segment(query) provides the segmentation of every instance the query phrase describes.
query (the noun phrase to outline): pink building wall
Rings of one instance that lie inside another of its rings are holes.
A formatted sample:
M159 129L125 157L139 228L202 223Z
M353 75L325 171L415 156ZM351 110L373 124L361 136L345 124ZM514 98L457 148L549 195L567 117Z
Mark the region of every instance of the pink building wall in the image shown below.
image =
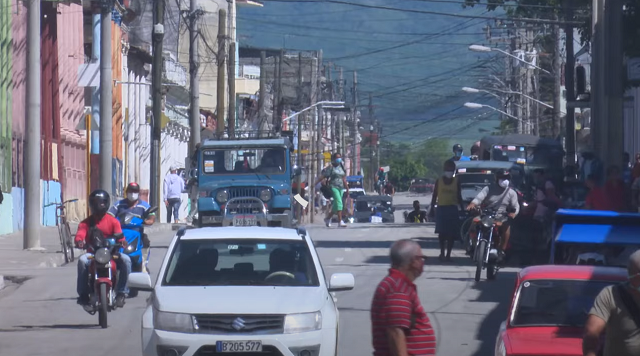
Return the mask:
M12 58L12 81L13 85L12 102L12 130L13 134L12 147L13 156L12 160L13 170L13 180L12 185L15 187L22 187L23 177L23 140L25 131L26 81L26 62L27 8L22 1L16 0L12 0L10 9L12 12L12 45L13 49Z
M69 206L68 214L83 217L86 210L85 202L88 195L86 184L86 140L84 134L76 130L79 123L85 120L84 111L84 88L78 86L78 67L84 63L83 13L82 5L59 3L57 19L58 59L59 64L58 68L60 111L60 129L62 160L62 187L63 199L79 199L78 203Z

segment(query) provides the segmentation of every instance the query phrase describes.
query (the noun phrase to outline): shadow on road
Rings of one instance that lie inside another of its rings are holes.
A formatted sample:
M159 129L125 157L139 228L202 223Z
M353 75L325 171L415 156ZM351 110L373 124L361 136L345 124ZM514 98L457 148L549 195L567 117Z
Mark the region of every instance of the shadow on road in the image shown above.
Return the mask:
M315 247L318 248L375 248L388 249L397 240L382 240L384 241L376 240L361 240L357 241L347 240L323 240L321 241L314 241ZM425 238L419 237L412 239L420 244L423 249L439 248L439 244L437 238ZM374 264L378 262L370 262Z
M15 327L26 331L29 330L44 330L51 329L49 330L63 329L76 330L83 329L100 328L100 326L96 324L54 324L50 325L20 325Z

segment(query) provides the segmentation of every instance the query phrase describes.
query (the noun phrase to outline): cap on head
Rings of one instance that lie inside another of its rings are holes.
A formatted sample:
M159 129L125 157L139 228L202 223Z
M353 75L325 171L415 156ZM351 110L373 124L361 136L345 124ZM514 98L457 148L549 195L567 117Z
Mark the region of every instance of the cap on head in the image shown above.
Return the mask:
M135 182L130 182L125 189L125 194L128 193L138 193L140 192L140 188L139 184Z
M175 165L171 165L173 166L170 166L170 171L177 171L177 167Z
M509 171L507 170L502 169L498 169L495 174L497 179L509 179L510 175Z
M462 146L459 144L455 144L453 147L453 152L462 152L463 150Z

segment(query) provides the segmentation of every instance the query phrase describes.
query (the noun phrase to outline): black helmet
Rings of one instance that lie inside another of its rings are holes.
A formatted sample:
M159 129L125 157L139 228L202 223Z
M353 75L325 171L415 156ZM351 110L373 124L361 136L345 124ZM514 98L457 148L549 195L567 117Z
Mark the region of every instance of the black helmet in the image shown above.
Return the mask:
M509 179L510 175L510 173L508 170L502 169L498 169L495 174L496 175L496 179L500 180L505 179Z
M459 144L455 144L453 147L453 152L463 151L463 147Z
M108 210L110 206L110 197L108 193L103 190L99 189L92 192L89 197L89 206L93 214L105 214Z

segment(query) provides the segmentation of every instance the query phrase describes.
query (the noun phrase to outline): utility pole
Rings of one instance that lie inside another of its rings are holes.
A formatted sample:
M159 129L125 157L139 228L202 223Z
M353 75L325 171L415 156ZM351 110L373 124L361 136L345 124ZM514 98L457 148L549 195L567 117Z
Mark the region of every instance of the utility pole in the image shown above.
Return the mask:
M236 100L235 81L235 61L236 45L235 41L230 43L229 58L229 78L228 82L229 90L229 112L228 117L229 135L230 139L235 137Z
M284 49L281 49L278 62L278 93L277 104L274 108L276 111L276 119L274 123L273 123L276 127L280 127L281 132L281 124L283 107L282 106L282 100L283 96L282 83L283 72L282 67L283 69L284 55Z
M277 118L278 105L279 89L279 84L280 84L278 79L280 76L279 72L279 68L280 68L278 64L279 60L279 56L274 56L274 66L273 71L274 75L272 91L273 91L272 98L272 115L271 119L272 127L275 125Z
M220 9L218 14L219 18L218 33L218 49L217 62L218 66L217 71L217 133L219 139L223 137L225 126L224 115L225 117L225 74L226 70L225 66L226 54L226 10Z
M258 122L258 132L262 132L265 119L263 114L264 110L264 104L266 93L266 52L261 50L260 55L260 72L259 87L258 110L257 116Z
M100 186L112 196L115 183L112 173L113 156L112 141L112 93L113 89L112 72L112 48L111 44L112 36L112 22L111 18L112 4L111 0L103 0L101 11L101 46L100 69L100 112L101 118L99 135L100 139Z
M369 139L370 143L370 180L372 187L372 191L374 190L375 182L374 178L375 174L375 170L373 158L373 154L374 144L373 135L376 129L374 125L374 116L373 111L372 94L369 92L368 112L370 125L370 135Z
M376 160L377 162L376 167L380 167L380 137L382 130L382 129L378 121L378 120L375 121L376 133L376 139L375 143L376 149Z
M357 80L357 71L354 70L353 75L353 89L352 98L353 102L352 117L353 126L357 129L357 123L358 103ZM352 165L355 169L354 171L353 167L350 174L355 175L358 168L360 168L360 163L357 159L357 148L356 135L354 134L353 146L352 153L352 161L355 163ZM340 75L341 87L343 84L343 71L340 67Z
M165 9L165 0L159 0L155 2L153 37L153 52L152 75L153 114L152 141L150 156L150 206L158 206L161 201L160 196L160 150L161 128L163 92L162 80L163 58L164 21ZM106 53L103 49L101 58L110 57L110 50ZM105 152L106 147L101 145L101 153ZM101 113L104 117L112 115L105 115L101 108ZM110 37L103 42L111 42ZM104 179L104 172L101 173ZM104 25L104 19L102 24Z
M302 114L295 117L297 124L297 132L296 163L297 167L301 168L302 160L301 161L302 153L301 155L302 129ZM298 54L298 88L297 92L298 96L298 102L303 109L305 105L302 102L302 81L303 77L302 68L302 54L300 51ZM302 184L302 176L301 174L296 177L296 181L298 189L298 194L302 195L303 191ZM296 216L299 222L302 216L302 206L297 203ZM309 182L315 182L315 177L308 177ZM310 209L310 213L315 210Z
M566 44L565 84L566 96L566 101L571 102L575 101L575 60L573 26L567 24L565 28ZM566 154L566 166L576 167L576 150L575 115L575 108L571 107L567 107L566 120L565 146ZM565 9L566 13L566 19L570 21L573 17L573 8L567 5ZM622 159L622 153L619 158Z
M26 125L26 135L24 164L24 184L25 192L23 249L40 249L40 241L41 210L40 191L41 163L41 64L41 15L40 0L28 0L27 35L27 69L26 73L27 81L26 93L36 93L32 95L26 95L27 118Z
M316 116L316 125L317 129L316 131L317 149L316 156L317 172L321 171L323 167L323 160L324 146L322 142L322 131L323 133L322 119L324 112L322 106L317 106L315 110ZM318 54L318 62L316 80L318 90L317 91L317 97L319 101L322 101L322 94L320 80L321 82L323 63L323 51L319 49Z
M191 155L196 149L196 145L201 142L201 127L200 118L199 95L199 81L198 74L199 70L198 49L198 28L197 17L199 16L197 8L197 0L190 0L190 12L189 16L190 22L190 44L189 51L190 63L189 67L190 73L190 84L191 88L190 95L190 124L191 130L189 150L188 154Z
M562 84L561 71L561 58L560 54L561 38L560 28L558 24L553 26L554 43L553 64L552 62L553 69L552 71L554 79L553 96L553 117L552 126L553 138L558 138L560 134L562 125L561 124L561 119L560 104L562 100L562 93L561 88ZM558 19L557 15L555 19Z
M317 143L314 138L317 122L317 112L318 108L314 106L311 121L311 131L309 137L309 158L308 163L310 172L309 177L309 182L315 182L320 172L317 168L316 162L317 150ZM317 85L318 81L318 69L321 62L320 55L317 53L315 65L312 57L310 85L311 91L310 95L311 99L310 105L314 105L317 101L318 97L318 89ZM310 184L309 190L310 194L309 198L310 210L311 212L315 204L315 184ZM310 223L314 223L314 213L309 213Z

